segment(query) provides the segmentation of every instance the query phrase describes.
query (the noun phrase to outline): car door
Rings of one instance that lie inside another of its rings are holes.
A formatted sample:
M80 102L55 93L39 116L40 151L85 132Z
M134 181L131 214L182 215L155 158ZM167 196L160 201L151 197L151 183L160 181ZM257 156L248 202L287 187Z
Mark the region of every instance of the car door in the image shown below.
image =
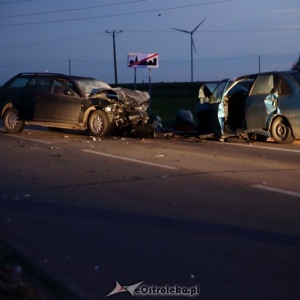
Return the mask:
M217 86L212 94L210 102L213 103L218 103L219 105L217 106L218 110L217 116L218 114L218 119L220 126L222 135L224 133L225 121L225 113L226 115L224 104L224 100L225 92L229 83L229 79L223 79Z
M224 93L226 89L230 79L225 79L220 81L209 98L209 101L204 103L197 102L195 108L197 113L198 121L198 132L201 134L208 134L212 133L216 136L221 136L224 131L224 102L223 104L224 97Z
M81 110L81 98L72 83L66 79L50 77L46 78L40 78L41 83L37 89L35 100L35 120L38 121L61 122L64 123L73 123L75 124L79 122L79 117Z
M276 74L265 74L258 76L245 102L245 114L246 126L248 130L257 129L265 129L268 119L268 115L274 111L271 106L270 102L272 102L274 97L272 95L275 91Z
M25 120L31 120L33 115L34 99L34 89L31 88L30 83L34 77L30 75L24 76L18 76L14 78L6 85L1 89L1 107L3 108L7 103L12 102L18 109L20 113Z

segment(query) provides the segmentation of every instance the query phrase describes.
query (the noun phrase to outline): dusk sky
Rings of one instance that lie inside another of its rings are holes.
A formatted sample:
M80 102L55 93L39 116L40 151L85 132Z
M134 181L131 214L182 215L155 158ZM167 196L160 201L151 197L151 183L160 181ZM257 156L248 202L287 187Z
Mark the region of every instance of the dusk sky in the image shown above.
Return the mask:
M0 86L15 74L22 72L52 72L69 74L69 61L72 75L89 76L104 80L109 83L114 83L113 39L106 31L123 31L116 36L118 83L134 83L134 69L127 67L127 53L159 53L159 67L151 70L152 82L187 82L191 80L190 51L190 35L171 29L175 28L191 31L205 18L207 18L193 35L197 53L194 53L194 81L211 81L259 72L259 56L260 58L260 71L289 70L300 54L300 0L293 0L141 0L0 0ZM148 69L137 69L137 82L148 81Z

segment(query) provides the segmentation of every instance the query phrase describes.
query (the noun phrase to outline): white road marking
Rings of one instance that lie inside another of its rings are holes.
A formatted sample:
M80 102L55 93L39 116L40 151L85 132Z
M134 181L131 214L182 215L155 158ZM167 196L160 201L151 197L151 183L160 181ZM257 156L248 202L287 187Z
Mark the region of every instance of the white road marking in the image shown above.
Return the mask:
M21 139L27 140L40 143L48 144L52 144L52 143L47 141L35 139L33 138L29 138L21 136L16 135L12 135L8 134L8 136Z
M89 150L82 150L82 151L98 155L107 157L112 158L128 161L137 163L152 166L167 169L171 170L175 170L178 169L178 168L171 166L160 164L148 162L136 159L134 159L126 157L100 152Z
M296 153L300 153L300 150L286 149L280 148L276 148L263 146L259 146L251 144L246 144L248 145L243 144L233 143L223 142L225 143L222 143L224 145L244 147L252 148L263 149L275 151L292 152ZM219 144L220 144L220 142L214 142Z
M268 191L279 193L287 195L296 197L300 197L300 193L280 189L267 186L263 185L252 185L253 188L256 188Z

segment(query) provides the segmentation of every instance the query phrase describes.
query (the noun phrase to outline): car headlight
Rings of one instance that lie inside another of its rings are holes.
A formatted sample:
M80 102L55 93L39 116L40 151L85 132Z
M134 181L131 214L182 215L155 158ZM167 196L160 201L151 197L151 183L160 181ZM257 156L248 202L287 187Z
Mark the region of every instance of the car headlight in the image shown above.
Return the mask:
M104 107L106 108L104 109L106 112L110 112L114 111L115 107L115 105L111 105L111 106Z

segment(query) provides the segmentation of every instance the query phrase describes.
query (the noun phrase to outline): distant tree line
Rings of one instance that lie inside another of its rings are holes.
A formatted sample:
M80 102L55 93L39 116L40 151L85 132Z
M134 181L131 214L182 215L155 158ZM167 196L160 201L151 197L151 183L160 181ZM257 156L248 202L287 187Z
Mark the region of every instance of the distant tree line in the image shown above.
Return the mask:
M292 70L300 71L300 53L298 58L294 63L291 69Z

